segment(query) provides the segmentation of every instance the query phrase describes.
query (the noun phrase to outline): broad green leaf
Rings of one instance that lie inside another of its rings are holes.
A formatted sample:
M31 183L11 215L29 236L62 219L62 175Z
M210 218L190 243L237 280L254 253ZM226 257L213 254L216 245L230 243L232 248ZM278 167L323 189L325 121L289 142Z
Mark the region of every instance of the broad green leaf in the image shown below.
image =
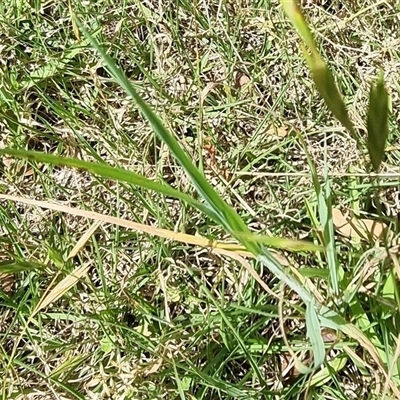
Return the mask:
M371 85L367 121L368 138L367 143L368 150L372 164L377 173L383 158L385 146L388 134L388 94L384 84L383 74L381 73L375 85Z
M301 275L306 278L318 278L324 280L328 280L329 278L329 271L330 270L326 269L311 267L305 267L301 268L301 266L298 270Z

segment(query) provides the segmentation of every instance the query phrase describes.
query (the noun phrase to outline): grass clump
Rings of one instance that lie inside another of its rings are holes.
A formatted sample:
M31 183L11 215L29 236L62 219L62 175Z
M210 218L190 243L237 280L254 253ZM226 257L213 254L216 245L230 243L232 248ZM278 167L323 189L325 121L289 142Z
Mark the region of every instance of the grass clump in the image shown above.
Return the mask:
M318 49L294 2L282 1L282 6L302 34L310 76L297 52L297 41L281 9L268 3L255 6L179 3L69 4L10 4L0 10L7 64L1 73L2 159L2 251L2 298L2 392L4 398L152 398L341 398L398 396L398 292L395 202L397 149L385 146L387 130L391 144L397 136L396 127L388 119L386 86L392 94L396 88L390 64L398 55L392 49L382 66L377 61L365 74L363 62L388 43L398 15L384 2L372 5L309 4L305 9L312 23L314 36L324 44ZM369 99L365 84L372 81L380 66L387 75L371 88ZM313 89L312 78L331 112L345 126L337 125ZM381 173L372 177L365 166L367 149L374 168ZM342 36L341 19L354 42ZM336 72L331 74L322 59L328 59ZM366 36L365 26L374 26L374 36ZM361 56L354 43L366 43ZM379 236L371 224L382 227ZM355 215L342 215L346 207Z

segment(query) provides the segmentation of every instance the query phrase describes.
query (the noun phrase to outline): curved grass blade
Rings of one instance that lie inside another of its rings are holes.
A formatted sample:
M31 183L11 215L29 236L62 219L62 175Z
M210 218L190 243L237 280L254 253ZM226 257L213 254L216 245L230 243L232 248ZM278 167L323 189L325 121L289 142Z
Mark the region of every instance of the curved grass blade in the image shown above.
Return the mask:
M18 150L6 148L7 149L0 149L0 155L6 154L11 156L33 160L54 165L61 165L81 169L100 176L104 178L111 179L132 184L164 194L184 201L198 209L218 223L220 223L217 215L205 205L197 201L188 195L179 191L164 183L160 183L153 181L131 171L103 164L85 161L77 159L58 156L32 151Z
M368 150L372 164L376 172L378 172L382 159L383 159L385 146L388 134L388 94L384 82L383 74L381 73L377 80L376 84L371 86L369 100L369 105L367 117L367 128L368 132L367 145Z
M185 151L181 147L177 140L165 127L160 119L135 90L123 72L116 65L114 61L107 54L94 37L90 35L76 18L77 23L81 28L85 35L90 41L92 45L102 57L110 73L117 82L136 102L144 116L148 119L159 138L166 143L172 153L185 170L191 181L194 186L206 202L211 210L218 216L218 220L225 229L245 246L247 250L251 252L257 256L261 262L267 266L274 275L278 274L279 278L301 296L305 302L310 301L311 295L301 284L297 279L287 273L283 267L268 251L265 247L256 242L235 236L237 233L242 234L251 235L250 231L238 214L222 199L196 167Z
M271 272L286 284L301 297L304 302L308 305L313 298L312 294L274 258L266 248L255 241L249 240L244 237L240 237L240 235L252 235L247 226L234 209L227 204L219 195L196 167L193 163L191 159L182 148L175 137L167 130L160 119L135 90L125 75L99 44L93 36L91 36L75 17L74 17L86 37L101 56L104 61L109 72L116 81L135 101L143 114L149 121L158 137L168 146L171 152L185 170L192 183L209 207L218 217L219 222L228 232L245 246L247 250L253 253L261 263L265 265Z

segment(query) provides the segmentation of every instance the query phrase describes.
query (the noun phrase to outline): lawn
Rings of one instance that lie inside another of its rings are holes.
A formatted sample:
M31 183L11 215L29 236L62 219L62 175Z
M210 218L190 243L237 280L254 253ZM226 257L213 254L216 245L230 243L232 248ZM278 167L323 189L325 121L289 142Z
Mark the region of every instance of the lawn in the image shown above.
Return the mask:
M47 156L0 154L0 399L206 399L400 399L400 267L399 263L400 163L399 129L400 7L391 1L302 1L303 12L322 55L334 77L355 128L347 129L334 117L318 91L301 50L301 39L278 1L122 0L77 1L3 0L0 7L0 149L39 151ZM376 146L367 141L369 96L381 70L389 97L388 136L378 174L372 173ZM214 203L207 198L169 143L156 132L138 103L123 86L124 80L149 105L210 185L221 197ZM206 204L229 205L254 235L247 232L234 217L224 225L225 214ZM287 281L268 269L273 256ZM265 244L268 248L267 259L251 254ZM114 76L110 64L114 60L122 78ZM94 42L98 42L109 58L102 56ZM62 162L60 156L79 161ZM323 361L315 349L323 349Z

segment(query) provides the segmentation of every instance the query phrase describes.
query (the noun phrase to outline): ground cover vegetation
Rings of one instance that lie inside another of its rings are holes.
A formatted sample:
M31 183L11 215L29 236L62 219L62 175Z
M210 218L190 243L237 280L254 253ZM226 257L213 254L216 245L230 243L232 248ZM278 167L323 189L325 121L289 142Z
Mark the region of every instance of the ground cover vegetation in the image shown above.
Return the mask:
M50 2L9 0L0 3L0 280L0 376L2 399L303 399L400 398L398 257L399 169L398 124L399 6L390 1L303 1L300 8L292 1L187 2L183 0L147 1Z

